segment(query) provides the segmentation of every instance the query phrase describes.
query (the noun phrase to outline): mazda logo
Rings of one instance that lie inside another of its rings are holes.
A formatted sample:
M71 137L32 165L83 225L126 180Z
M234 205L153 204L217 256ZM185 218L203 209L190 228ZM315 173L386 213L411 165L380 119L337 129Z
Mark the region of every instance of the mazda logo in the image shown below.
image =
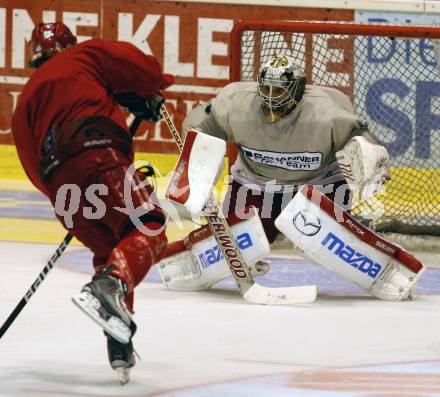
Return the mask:
M320 231L321 227L321 222L319 218L308 210L305 209L300 211L294 216L293 220L293 224L296 229L302 234L306 236L314 236Z

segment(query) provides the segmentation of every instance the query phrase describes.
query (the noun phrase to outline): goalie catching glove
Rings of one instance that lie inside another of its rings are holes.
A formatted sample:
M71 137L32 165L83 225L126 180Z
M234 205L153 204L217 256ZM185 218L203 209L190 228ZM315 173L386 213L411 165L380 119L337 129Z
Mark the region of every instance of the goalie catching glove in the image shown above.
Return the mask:
M174 242L168 245L165 256L158 264L159 273L164 284L171 290L194 291L207 289L232 274L208 226L204 226L191 232L185 239ZM235 218L227 221L231 227L231 231L253 276L264 275L269 270L269 266L260 261L270 253L270 247L262 226L261 221L254 209L249 209L249 217L245 219Z
M383 184L388 177L389 169L389 156L387 150L382 146L372 143L362 136L356 136L347 143L342 150L336 152L336 158L342 173L354 192L358 193L361 200L366 200L377 194Z

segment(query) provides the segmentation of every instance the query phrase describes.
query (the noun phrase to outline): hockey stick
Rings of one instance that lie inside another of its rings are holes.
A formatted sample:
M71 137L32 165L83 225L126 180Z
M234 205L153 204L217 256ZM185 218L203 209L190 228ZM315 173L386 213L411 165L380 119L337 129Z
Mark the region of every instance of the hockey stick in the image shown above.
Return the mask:
M15 320L30 299L36 291L56 262L65 250L73 237L72 233L67 233L63 240L54 253L51 258L43 269L40 273L37 278L19 302L0 328L0 339L4 335L11 325ZM141 118L136 117L130 126L129 131L132 137L135 134L142 120Z
M308 286L277 288L263 287L255 282L243 257L241 252L232 236L230 228L212 194L205 208L205 217L211 230L236 282L238 288L244 299L250 302L260 304L280 305L304 303L315 301L317 294L317 290L316 286ZM181 153L184 146L182 140L165 106L163 104L161 108L161 113L175 141Z
M58 247L53 255L24 296L22 298L3 324L0 329L0 338L1 338L20 313L32 296L36 291L48 273L53 267L55 263L65 250L73 237L69 232Z

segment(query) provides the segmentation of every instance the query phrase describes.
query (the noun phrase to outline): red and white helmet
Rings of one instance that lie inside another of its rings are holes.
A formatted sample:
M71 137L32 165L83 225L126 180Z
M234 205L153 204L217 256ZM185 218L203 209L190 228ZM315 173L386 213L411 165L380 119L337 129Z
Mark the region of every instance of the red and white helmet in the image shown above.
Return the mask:
M56 22L54 23L40 23L33 29L30 43L31 57L29 61L29 66L35 68L39 67L40 65L53 56L67 48L77 43L77 39L63 22Z

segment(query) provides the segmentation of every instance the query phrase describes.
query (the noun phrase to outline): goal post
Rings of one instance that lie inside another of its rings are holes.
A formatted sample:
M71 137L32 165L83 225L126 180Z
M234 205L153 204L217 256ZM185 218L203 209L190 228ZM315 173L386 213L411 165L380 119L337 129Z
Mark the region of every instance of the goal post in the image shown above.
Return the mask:
M440 27L378 24L361 24L345 22L238 21L231 32L230 53L231 81L256 81L260 67L274 55L285 54L292 56L305 71L308 83L339 89L351 99L356 112L368 125L377 142L387 147L391 157L391 178L386 185L383 193L366 202L357 202L353 214L372 219L371 226L380 231L414 234L440 235L440 78L437 60L440 54Z

